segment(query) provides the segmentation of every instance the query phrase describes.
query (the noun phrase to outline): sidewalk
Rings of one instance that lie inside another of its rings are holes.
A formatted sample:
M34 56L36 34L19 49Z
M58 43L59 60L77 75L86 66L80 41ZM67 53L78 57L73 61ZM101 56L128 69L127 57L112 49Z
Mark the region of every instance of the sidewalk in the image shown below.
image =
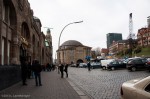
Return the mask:
M59 76L61 75L56 72L58 71L53 71L49 72L42 72L41 75L42 82L42 86L35 86L35 79L27 79L27 86L23 86L22 83L23 82L20 82L8 88L1 91L0 92L0 99L89 99L78 87L69 80L69 78L62 78Z

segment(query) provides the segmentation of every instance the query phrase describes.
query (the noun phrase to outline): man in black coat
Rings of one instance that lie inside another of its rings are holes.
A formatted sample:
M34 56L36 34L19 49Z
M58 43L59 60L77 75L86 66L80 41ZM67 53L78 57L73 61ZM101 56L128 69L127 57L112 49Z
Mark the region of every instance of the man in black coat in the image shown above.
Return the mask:
M21 73L22 81L23 85L27 85L26 82L28 70L27 65L27 61L26 60L22 60L21 63Z
M37 87L38 85L41 86L42 86L41 81L41 74L40 74L42 70L42 69L41 65L40 65L38 60L34 60L32 64L32 69L34 73L35 77L35 82Z
M68 77L68 64L65 64L65 66L64 70L66 74L67 79Z
M64 68L64 64L61 64L59 68L61 73L61 78L63 78L63 77L64 73L63 75Z
M88 67L89 72L91 69L91 63L89 61L87 65Z

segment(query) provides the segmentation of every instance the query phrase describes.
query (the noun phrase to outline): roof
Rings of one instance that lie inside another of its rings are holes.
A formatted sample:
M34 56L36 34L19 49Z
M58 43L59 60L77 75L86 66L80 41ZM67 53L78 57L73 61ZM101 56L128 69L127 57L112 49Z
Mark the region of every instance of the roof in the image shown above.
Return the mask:
M78 41L74 40L67 40L69 41L65 41L59 48L60 49L69 49L75 47L80 47L78 46L83 47L84 47L84 45Z
M65 42L60 46L83 46L82 43L78 42L80 41L73 40L69 40Z

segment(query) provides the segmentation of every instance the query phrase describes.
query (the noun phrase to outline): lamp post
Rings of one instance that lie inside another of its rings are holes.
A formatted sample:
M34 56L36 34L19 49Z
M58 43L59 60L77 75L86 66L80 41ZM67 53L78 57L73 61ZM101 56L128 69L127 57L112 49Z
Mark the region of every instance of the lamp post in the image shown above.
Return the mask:
M60 43L60 39L63 32L66 27L72 24L81 23L84 21L79 21L77 22L73 22L66 25L62 30L59 36L58 47L59 50Z
M72 24L81 23L84 21L78 21L76 22L72 22L64 26L64 27L61 32L59 36L58 47L58 53L59 51L60 43L60 39L63 32L66 27ZM60 62L59 60L58 62Z

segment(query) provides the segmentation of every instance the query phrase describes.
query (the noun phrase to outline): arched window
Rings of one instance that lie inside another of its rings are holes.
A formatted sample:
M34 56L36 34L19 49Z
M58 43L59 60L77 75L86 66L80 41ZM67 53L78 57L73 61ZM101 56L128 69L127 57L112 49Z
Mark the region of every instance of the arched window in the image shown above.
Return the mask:
M3 13L2 17L3 21L5 21L9 26L10 24L10 7L5 1L3 4L3 11L2 15Z

